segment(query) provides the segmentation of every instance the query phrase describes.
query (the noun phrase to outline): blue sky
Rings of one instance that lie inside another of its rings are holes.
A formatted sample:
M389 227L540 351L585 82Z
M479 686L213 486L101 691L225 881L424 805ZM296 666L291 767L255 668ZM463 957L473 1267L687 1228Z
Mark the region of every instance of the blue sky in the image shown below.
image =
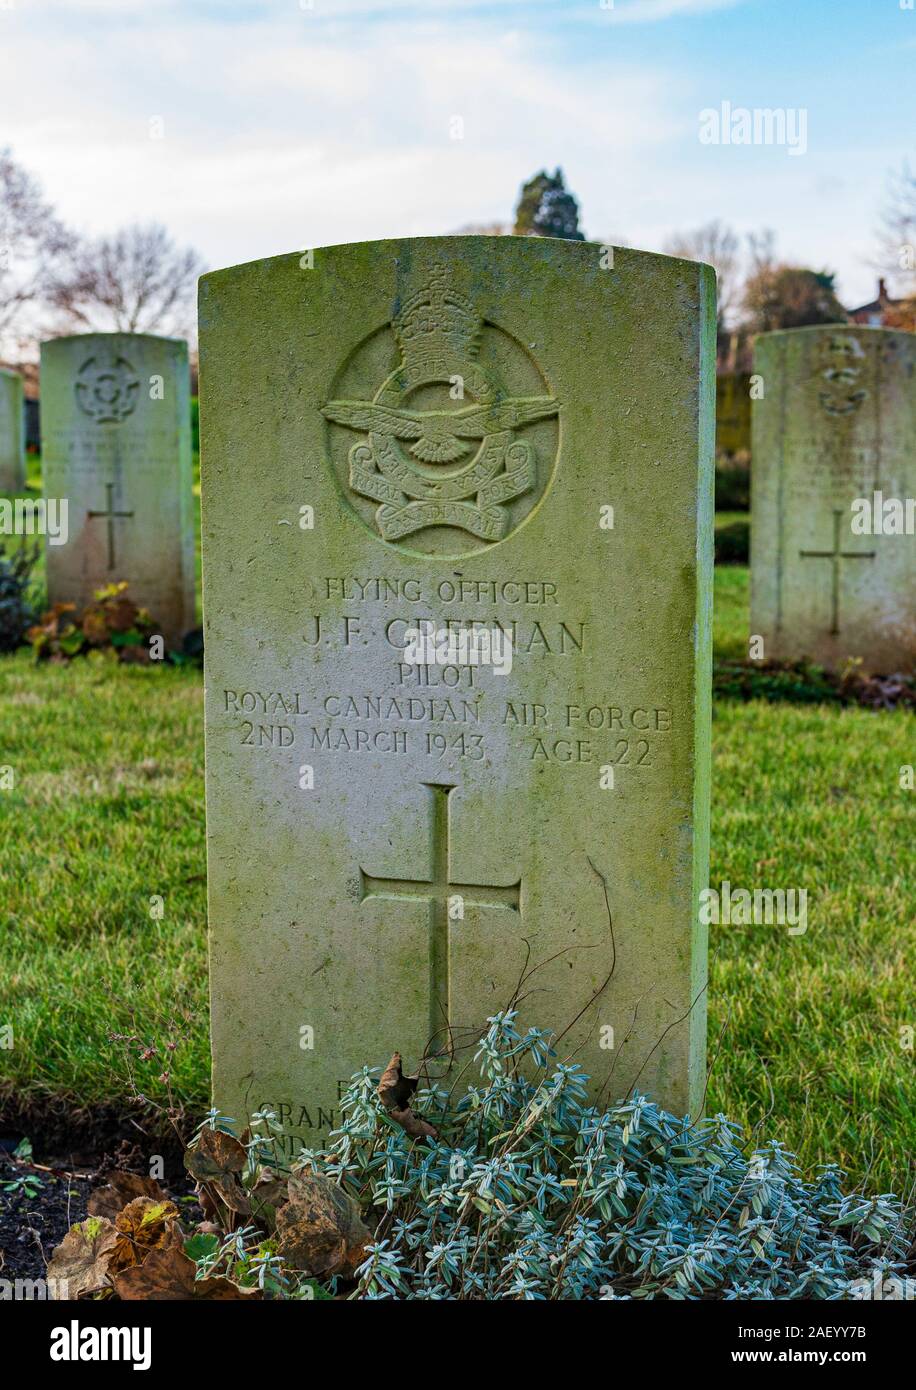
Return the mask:
M69 221L86 231L111 230L127 221L159 219L214 267L307 246L384 236L444 233L467 224L508 220L521 181L541 166L563 165L589 236L659 250L669 236L719 216L742 233L772 226L785 258L834 269L848 304L872 297L874 236L887 171L908 156L916 167L916 11L896 0L707 0L510 0L494 3L375 0L183 0L0 0L0 143L9 143ZM728 100L735 106L806 109L807 152L793 157L785 147L703 146L698 139L699 112ZM463 121L463 139L453 140L454 116Z

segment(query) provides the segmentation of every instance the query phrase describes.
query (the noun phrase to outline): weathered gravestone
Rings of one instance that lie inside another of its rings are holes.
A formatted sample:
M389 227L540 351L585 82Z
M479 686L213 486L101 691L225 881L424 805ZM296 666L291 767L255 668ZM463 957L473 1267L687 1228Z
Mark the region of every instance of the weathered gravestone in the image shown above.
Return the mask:
M487 1017L506 1007L528 965L522 1023L551 1026L608 1097L637 1082L679 1112L698 1106L704 1075L705 945L695 906L707 873L715 309L712 273L700 265L622 250L611 267L601 247L546 239L465 237L369 243L316 250L313 269L292 255L208 274L200 292L207 771L214 1103L236 1119L269 1105L290 1133L310 1145L337 1122L339 1089L355 1068L455 1049L462 1066ZM511 671L501 670L410 646L422 619L435 631L511 633Z
M23 395L23 385L21 377L17 373L0 368L0 491L14 492L23 489L25 476Z
M50 602L74 602L81 611L101 586L127 580L129 596L148 609L168 642L175 645L194 623L194 525L191 467L188 353L186 342L147 335L93 334L56 339L41 345L41 372L43 473L45 496L69 499L69 539L67 544L47 547L47 577Z
M916 489L916 335L892 330L836 325L777 332L756 339L755 372L762 378L763 398L753 400L751 632L764 638L764 657L782 660L809 658L831 669L841 669L849 658L859 658L868 671L888 673L912 670L916 659L916 540L894 526L884 504L896 503L905 526L907 501ZM864 500L878 525L864 534L860 520Z

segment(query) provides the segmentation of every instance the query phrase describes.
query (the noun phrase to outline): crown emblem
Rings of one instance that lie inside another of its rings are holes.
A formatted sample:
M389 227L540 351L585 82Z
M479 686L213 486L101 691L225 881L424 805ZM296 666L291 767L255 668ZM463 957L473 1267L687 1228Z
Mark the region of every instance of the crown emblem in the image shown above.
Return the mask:
M438 268L431 276L428 284L409 298L393 321L392 327L405 366L414 369L422 365L440 364L444 361L464 363L476 357L482 328L482 321L467 298L448 286L445 271Z

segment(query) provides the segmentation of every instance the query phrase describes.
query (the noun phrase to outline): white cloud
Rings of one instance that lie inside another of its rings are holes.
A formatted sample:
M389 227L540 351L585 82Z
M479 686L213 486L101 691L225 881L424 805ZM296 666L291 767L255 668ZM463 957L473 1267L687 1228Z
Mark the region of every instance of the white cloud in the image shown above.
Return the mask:
M84 228L100 231L131 220L156 218L198 245L213 265L313 244L454 229L472 220L509 217L519 184L540 165L563 163L576 189L590 170L613 163L616 178L634 170L677 129L665 73L627 68L601 58L575 70L556 63L548 46L521 34L462 25L445 36L437 25L356 29L345 37L310 28L287 16L268 25L187 23L136 30L113 23L103 47L85 33L67 33L49 45L45 34L21 34L15 57L0 58L0 78L9 98L8 138L24 162L37 171L65 216ZM149 139L149 120L163 119L165 139ZM30 74L40 63L44 78L37 103ZM449 138L454 116L464 121L464 139Z
M682 18L733 8L744 0L615 0L608 12L608 18L619 23L654 23L673 18Z

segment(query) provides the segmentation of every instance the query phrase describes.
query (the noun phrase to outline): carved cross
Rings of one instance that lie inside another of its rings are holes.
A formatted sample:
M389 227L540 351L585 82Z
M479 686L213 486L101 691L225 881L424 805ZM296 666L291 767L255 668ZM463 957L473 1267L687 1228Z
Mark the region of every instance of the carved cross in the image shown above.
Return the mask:
M108 542L108 571L115 569L115 547L114 524L115 518L129 518L134 516L133 511L115 511L113 501L113 495L114 485L110 483L106 485L107 495L107 511L101 511L90 510L87 514L89 518L107 518Z
M834 532L833 549L829 551L814 551L802 550L798 553L804 558L826 558L832 561L832 589L830 634L835 635L839 633L840 567L841 560L850 559L874 559L876 552L842 552L840 548L840 530L843 513L839 509L833 512L834 522Z
M466 906L500 907L519 913L521 880L505 886L458 883L454 880L451 865L449 798L454 786L423 783L430 797L429 842L430 876L424 879L374 877L360 868L362 902L370 898L427 900L429 908L430 948L430 1039L448 1027L450 1015L450 903L457 895Z

